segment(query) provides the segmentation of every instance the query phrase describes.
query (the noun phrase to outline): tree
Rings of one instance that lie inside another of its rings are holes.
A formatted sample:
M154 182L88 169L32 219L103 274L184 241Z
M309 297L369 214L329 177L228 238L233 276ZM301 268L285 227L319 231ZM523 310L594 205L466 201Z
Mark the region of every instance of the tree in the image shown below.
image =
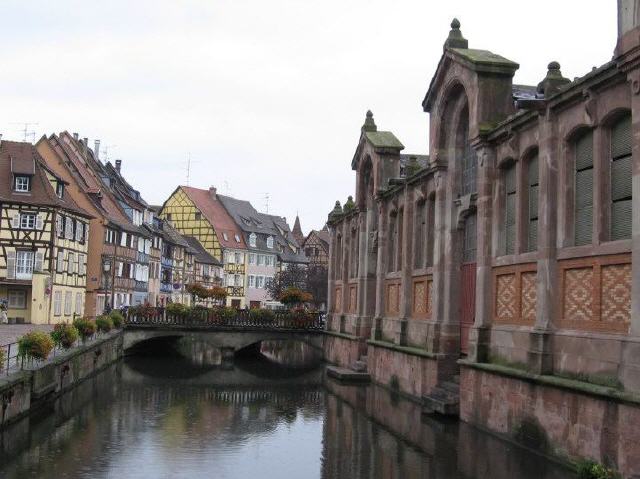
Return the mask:
M326 267L322 266L310 266L307 275L307 290L313 297L316 308L321 308L324 304L326 307L328 288L328 272Z
M290 264L287 268L276 273L273 279L266 284L266 290L272 300L278 301L279 298L287 288L298 288L303 291L307 290L307 269L297 264Z

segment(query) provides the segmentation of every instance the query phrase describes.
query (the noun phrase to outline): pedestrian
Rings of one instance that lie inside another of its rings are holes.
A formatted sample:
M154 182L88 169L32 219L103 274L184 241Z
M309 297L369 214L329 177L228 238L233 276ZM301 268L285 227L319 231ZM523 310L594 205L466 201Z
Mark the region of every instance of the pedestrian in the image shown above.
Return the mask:
M7 305L6 300L0 300L0 324L8 324L7 307Z

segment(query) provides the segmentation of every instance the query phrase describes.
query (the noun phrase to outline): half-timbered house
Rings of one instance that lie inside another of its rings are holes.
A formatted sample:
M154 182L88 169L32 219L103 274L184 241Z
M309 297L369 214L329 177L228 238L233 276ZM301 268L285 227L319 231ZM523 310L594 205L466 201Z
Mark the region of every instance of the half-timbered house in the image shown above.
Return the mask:
M84 314L87 254L90 215L79 207L68 192L68 183L46 166L34 146L29 143L0 141L0 300L7 304L9 321L32 323L54 323L71 320L75 316Z

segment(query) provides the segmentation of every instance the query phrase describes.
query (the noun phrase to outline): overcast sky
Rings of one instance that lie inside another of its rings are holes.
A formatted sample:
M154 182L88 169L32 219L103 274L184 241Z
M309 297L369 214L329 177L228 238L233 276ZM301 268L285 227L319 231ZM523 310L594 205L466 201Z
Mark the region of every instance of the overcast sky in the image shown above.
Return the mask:
M442 51L452 17L459 18L470 47L491 50L521 64L514 82L534 85L543 78L550 60L560 61L565 77L580 76L611 58L616 38L616 0L596 0L586 9L584 0L484 0L411 1L407 0L168 0L128 1L4 0L0 1L0 131L5 139L23 139L21 122L38 122L29 128L37 137L66 129L92 141L100 138L111 159L123 159L123 173L151 204L161 204L178 184L186 184L187 157L192 156L190 185L205 188L215 184L220 192L250 200L258 210L265 211L265 193L270 196L268 212L288 217L291 225L298 211L305 231L322 226L336 198L343 202L354 189L354 174L349 168L367 108L372 110L379 129L393 131L411 153L428 153L427 115L421 111L421 103Z

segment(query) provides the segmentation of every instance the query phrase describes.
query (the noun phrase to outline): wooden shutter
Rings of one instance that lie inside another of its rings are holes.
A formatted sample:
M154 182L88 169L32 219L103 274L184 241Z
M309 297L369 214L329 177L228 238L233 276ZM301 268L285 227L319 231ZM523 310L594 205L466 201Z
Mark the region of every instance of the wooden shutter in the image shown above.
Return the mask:
M43 253L39 251L35 253L35 258L34 271L41 272L43 268Z
M539 167L538 156L533 156L528 163L528 243L527 251L537 251L538 220L538 202L539 180Z
M575 146L575 245L582 245L590 244L592 242L593 220L593 140L592 133L589 132L576 141Z
M515 164L511 164L505 171L505 220L505 254L512 254L515 252L516 230L516 168Z
M36 230L42 230L43 228L43 220L42 215L38 214L36 217L36 226L35 224Z
M16 256L16 251L14 250L12 251L7 251L6 254L7 267L7 271L6 275L7 279L13 279L15 278Z
M16 214L12 217L11 226L14 229L18 229L20 226L20 214Z
M610 240L617 240L631 237L632 221L632 180L631 117L627 116L615 124L611 131L611 197Z

